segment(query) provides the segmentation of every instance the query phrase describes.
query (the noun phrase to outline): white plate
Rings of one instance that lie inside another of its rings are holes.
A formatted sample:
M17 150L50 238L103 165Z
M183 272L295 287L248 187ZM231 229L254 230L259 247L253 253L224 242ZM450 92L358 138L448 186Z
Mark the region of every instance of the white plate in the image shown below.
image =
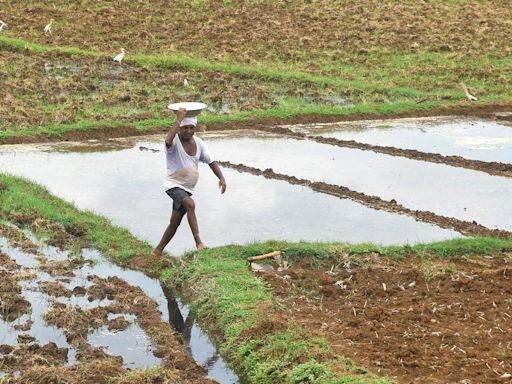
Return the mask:
M200 114L207 106L206 104L198 102L178 102L180 103L175 103L168 105L168 108L174 112L176 114L179 108L184 108L187 110L186 115L188 117L196 116Z

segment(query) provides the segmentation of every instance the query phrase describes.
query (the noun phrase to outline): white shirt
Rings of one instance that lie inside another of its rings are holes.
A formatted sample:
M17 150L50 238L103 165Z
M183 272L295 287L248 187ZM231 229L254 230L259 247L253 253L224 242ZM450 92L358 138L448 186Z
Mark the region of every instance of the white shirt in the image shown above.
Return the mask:
M192 137L195 141L197 149L194 157L187 154L177 134L170 147L166 147L166 157L167 171L164 185L166 190L175 187L181 188L188 192L193 193L196 184L198 180L199 174L198 163L201 162L209 164L215 160L208 150L205 144L201 139L194 136Z

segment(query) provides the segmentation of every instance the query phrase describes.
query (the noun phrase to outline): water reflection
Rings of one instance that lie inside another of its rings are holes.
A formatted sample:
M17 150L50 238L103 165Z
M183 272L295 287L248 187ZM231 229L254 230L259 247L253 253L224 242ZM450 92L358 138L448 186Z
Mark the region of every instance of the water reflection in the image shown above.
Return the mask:
M162 285L162 289L167 299L169 317L169 321L174 330L180 334L189 353L199 365L201 365L208 373L207 377L219 381L220 383L233 384L239 383L238 379L234 373L219 355L209 337L198 327L193 316L189 310L188 307L179 302L174 293L169 287Z
M196 189L197 212L201 234L206 244L211 247L229 244L244 244L264 240L373 242L385 245L414 243L443 240L460 236L456 232L442 229L433 225L417 222L413 218L371 209L355 202L315 192L303 187L225 169L224 173L228 182L228 190L222 197L218 190L216 177L208 170L203 171ZM154 152L162 149L161 137L154 140L146 138L134 140L129 149L98 153L45 153L51 146L8 146L0 149L0 170L20 175L41 183L57 196L74 203L81 209L88 209L108 217L116 224L126 227L137 236L156 246L169 219L171 203L162 186L165 167L164 152ZM317 155L313 147L291 148L292 153L286 153L281 139L270 139L259 145L259 139L236 141L234 134L230 132L229 137L217 138L211 137L205 138L219 159L243 160L238 152L243 152L245 158L254 155L263 160L264 167L280 167L284 164L300 168L314 168L317 176L340 174L346 167L328 158L322 163L313 164ZM195 245L188 226L182 224L166 250L177 256ZM369 172L364 170L360 180ZM344 180L339 184L346 185Z

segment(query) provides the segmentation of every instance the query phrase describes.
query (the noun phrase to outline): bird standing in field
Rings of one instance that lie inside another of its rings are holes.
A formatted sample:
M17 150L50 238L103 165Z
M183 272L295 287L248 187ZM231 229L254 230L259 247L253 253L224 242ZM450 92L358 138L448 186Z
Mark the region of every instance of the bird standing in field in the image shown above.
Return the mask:
M187 88L190 86L188 80L185 78L183 81L183 85L186 89Z
M125 49L123 48L121 48L121 53L120 53L113 58L113 61L118 62L120 63L123 59L125 55Z
M461 83L461 85L466 97L471 101L477 101L478 99L478 98L471 94L468 89L466 85L463 83Z
M44 33L47 34L51 34L52 32L52 24L54 20L52 17L50 21L44 28Z
M5 26L6 28L7 24L1 20L0 21L0 31L2 31Z

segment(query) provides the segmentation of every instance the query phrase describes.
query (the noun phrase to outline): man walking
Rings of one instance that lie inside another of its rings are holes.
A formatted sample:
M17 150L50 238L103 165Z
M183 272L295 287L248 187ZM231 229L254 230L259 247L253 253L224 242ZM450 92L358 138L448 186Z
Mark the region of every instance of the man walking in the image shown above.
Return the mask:
M167 172L165 183L166 192L173 201L173 208L169 223L159 243L153 251L154 256L160 257L166 245L171 241L185 214L187 215L188 222L198 250L205 248L200 238L197 220L195 212L195 204L192 195L199 176L198 163L203 162L208 164L219 180L219 185L222 195L226 189L226 183L220 167L214 160L203 141L194 135L197 124L197 117L186 117L186 109L180 108L177 113L176 120L165 136Z

